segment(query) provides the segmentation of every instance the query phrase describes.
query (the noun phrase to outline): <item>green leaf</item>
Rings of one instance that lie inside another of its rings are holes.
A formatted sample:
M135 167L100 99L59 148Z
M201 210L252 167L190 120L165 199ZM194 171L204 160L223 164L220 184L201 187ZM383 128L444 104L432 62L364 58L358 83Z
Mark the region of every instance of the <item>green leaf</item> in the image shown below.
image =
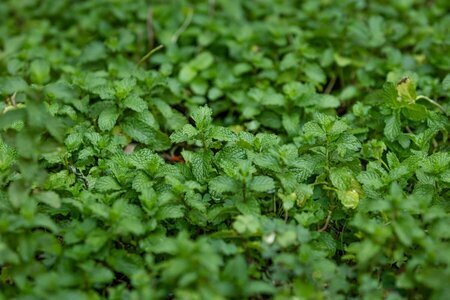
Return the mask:
M20 207L22 203L28 201L28 196L29 190L24 183L25 182L19 181L15 181L10 184L8 188L8 192L9 200L12 206L16 208Z
M316 64L306 64L302 69L303 71L310 80L315 83L325 83L326 81L326 76L323 70Z
M236 136L234 132L230 129L225 127L218 126L214 126L213 128L212 126L212 132L210 137L216 140L221 141L226 141L230 142L236 140Z
M205 106L197 108L193 111L191 116L192 118L195 122L196 126L199 130L203 130L210 126L212 122L212 111L209 107Z
M103 131L108 131L112 129L115 125L119 116L119 112L118 112L116 107L114 106L109 106L109 107L103 110L100 114L98 118L98 124L99 128Z
M78 100L78 94L74 87L68 83L63 81L59 81L54 83L50 83L45 86L44 90L47 96L52 99L61 100L66 103L76 103L75 100ZM77 108L79 107L78 105Z
M397 98L398 94L395 86L392 82L388 82L383 85L383 92L382 97L383 95L383 100L387 103L392 105L396 105L398 101L397 102Z
M147 104L142 98L135 94L131 94L124 99L123 104L124 106L133 110L137 112L141 112L147 109Z
M299 115L295 114L288 114L286 113L282 115L282 124L287 133L291 136L293 136L297 134L300 130L300 122Z
M409 77L405 77L398 83L396 87L398 95L399 101L404 102L411 104L415 102L417 97L416 92L415 84L413 82Z
M184 216L184 207L181 205L169 205L161 207L160 207L157 213L157 219L160 220L172 219L181 218Z
M186 124L180 129L171 134L170 139L175 143L179 143L189 141L193 139L198 133L197 129L195 129L192 125L188 124Z
M237 183L234 179L224 176L219 176L214 178L209 181L209 186L210 190L211 190L218 193L232 192L236 192L238 187Z
M170 147L170 140L168 136L160 131L153 128L141 121L136 119L128 118L121 124L123 131L136 141L148 145L152 149L158 151L165 150Z
M6 144L0 139L0 171L5 171L9 169L15 161L16 157L16 153L15 153L14 149Z
M258 202L255 198L250 198L252 199L246 199L246 201L239 201L236 203L236 207L239 211L240 213L248 215L260 215L261 213L261 211L260 206Z
M0 77L0 94L8 95L11 94L19 92L24 92L28 89L28 85L25 80L20 77Z
M80 57L79 56L79 61L83 63L93 62L101 60L105 58L106 58L106 49L103 43L102 43L98 41L94 41L89 44L84 48Z
M326 133L318 123L314 121L309 121L311 122L307 122L303 127L304 134L307 136L315 137L324 138L326 137Z
M203 52L198 55L189 63L192 68L196 70L204 70L208 68L213 64L214 60L214 59L213 55L209 52Z
M343 167L345 168L334 168L330 170L330 179L334 187L341 190L345 190L350 188L354 179L352 172L347 168Z
M259 192L266 192L275 189L275 184L272 178L271 178L267 176L256 176L250 181L249 186L249 188L254 191Z
M197 69L196 69L189 64L184 66L183 66L179 73L178 77L180 81L184 83L188 83L192 81L197 75Z
M327 108L336 108L340 106L341 104L339 100L335 96L326 94L322 94L324 95L317 95L311 99L315 99L314 105L320 108L326 109Z
M194 208L203 213L206 213L206 208L205 204L202 199L202 195L197 193L186 193L185 200L186 202L190 207Z
M211 153L207 152L191 152L183 151L182 154L184 158L190 165L192 169L192 173L199 182L203 182L207 180L209 176L211 171L211 167L212 159Z
M105 176L97 179L95 183L95 187L98 191L103 192L105 192L119 190L121 189L121 187L117 182L115 179L110 176Z
M250 234L248 235L256 234L260 229L260 225L259 221L257 217L252 215L238 215L236 219L233 224L233 228L240 234Z
M54 208L60 208L61 204L61 202L60 198L58 194L52 191L43 191L45 192L41 192L33 196L37 199L37 200L50 206Z
M19 108L19 109L8 110L7 112L3 113L0 114L0 129L3 129L8 128L13 125L17 122L22 121L25 119L26 113L25 109L23 109Z
M352 190L342 191L338 191L337 194L339 199L344 207L352 209L358 208L360 197L359 193L355 190L354 189Z
M388 140L393 141L400 135L401 131L400 125L400 121L397 115L392 115L385 121L386 125L385 124L384 133L385 135Z
M442 86L444 90L449 91L450 89L450 74L447 74L445 78L442 81Z
M422 121L427 119L428 113L426 107L422 105L416 104L411 104L406 107L406 108L402 110L402 112L408 119L416 121Z
M29 69L31 81L38 84L42 84L48 82L50 79L50 67L49 63L45 60L41 59L38 59L33 61L30 65L30 69Z
M66 133L66 128L64 124L60 119L52 117L48 117L47 122L46 121L45 126L48 131L58 142L62 143L64 139L64 137Z

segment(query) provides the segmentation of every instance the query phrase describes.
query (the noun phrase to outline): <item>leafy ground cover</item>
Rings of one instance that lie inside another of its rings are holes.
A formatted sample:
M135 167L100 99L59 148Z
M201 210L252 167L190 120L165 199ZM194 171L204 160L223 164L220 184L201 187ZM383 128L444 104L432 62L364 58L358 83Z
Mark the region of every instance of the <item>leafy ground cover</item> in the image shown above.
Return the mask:
M450 293L450 214L450 145L448 138L450 103L450 1L383 1L345 0L339 1L211 0L207 1L125 0L5 0L0 5L0 299L414 299L446 299Z

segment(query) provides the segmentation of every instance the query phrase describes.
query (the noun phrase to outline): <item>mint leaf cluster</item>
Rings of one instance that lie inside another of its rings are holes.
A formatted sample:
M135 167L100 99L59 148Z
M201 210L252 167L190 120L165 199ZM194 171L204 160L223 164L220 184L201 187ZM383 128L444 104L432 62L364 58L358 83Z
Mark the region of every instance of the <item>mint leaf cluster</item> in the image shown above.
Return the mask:
M337 1L229 1L145 0L115 1L5 0L0 3L0 124L0 299L437 299L447 299L450 293L449 238L450 160L448 134L450 128L448 19L446 1Z

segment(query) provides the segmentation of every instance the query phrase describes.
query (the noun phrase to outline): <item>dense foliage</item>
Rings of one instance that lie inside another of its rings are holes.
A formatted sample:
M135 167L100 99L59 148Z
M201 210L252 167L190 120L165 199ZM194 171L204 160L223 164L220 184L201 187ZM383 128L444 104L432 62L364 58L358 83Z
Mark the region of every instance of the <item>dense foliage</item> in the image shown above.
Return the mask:
M149 0L2 0L0 8L0 299L354 299L446 299L450 293L450 144L448 140L450 101L450 1L400 0L396 1L342 0L277 1L273 0Z

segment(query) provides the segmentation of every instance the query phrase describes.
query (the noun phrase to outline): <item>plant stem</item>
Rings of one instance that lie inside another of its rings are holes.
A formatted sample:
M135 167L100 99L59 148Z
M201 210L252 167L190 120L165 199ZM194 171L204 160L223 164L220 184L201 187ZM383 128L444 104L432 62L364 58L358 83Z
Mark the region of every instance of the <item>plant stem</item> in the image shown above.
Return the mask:
M329 210L328 213L324 226L320 228L316 231L321 232L322 232L326 230L328 228L332 213L332 210Z
M174 34L171 39L172 43L176 43L181 34L185 31L190 24L192 20L193 14L193 9L189 9L188 11L188 15L187 15L185 20L182 25Z
M156 52L164 47L164 45L160 45L156 47L151 50L142 58L141 59L138 63L139 66L141 64L148 59Z
M444 107L443 107L438 103L430 98L423 95L420 95L416 97L416 101L423 99L427 101L433 105L439 108L444 114L448 116L448 114L445 109Z
M154 43L154 39L153 20L153 13L151 8L149 8L147 16L147 33L148 43L149 49L153 49Z

